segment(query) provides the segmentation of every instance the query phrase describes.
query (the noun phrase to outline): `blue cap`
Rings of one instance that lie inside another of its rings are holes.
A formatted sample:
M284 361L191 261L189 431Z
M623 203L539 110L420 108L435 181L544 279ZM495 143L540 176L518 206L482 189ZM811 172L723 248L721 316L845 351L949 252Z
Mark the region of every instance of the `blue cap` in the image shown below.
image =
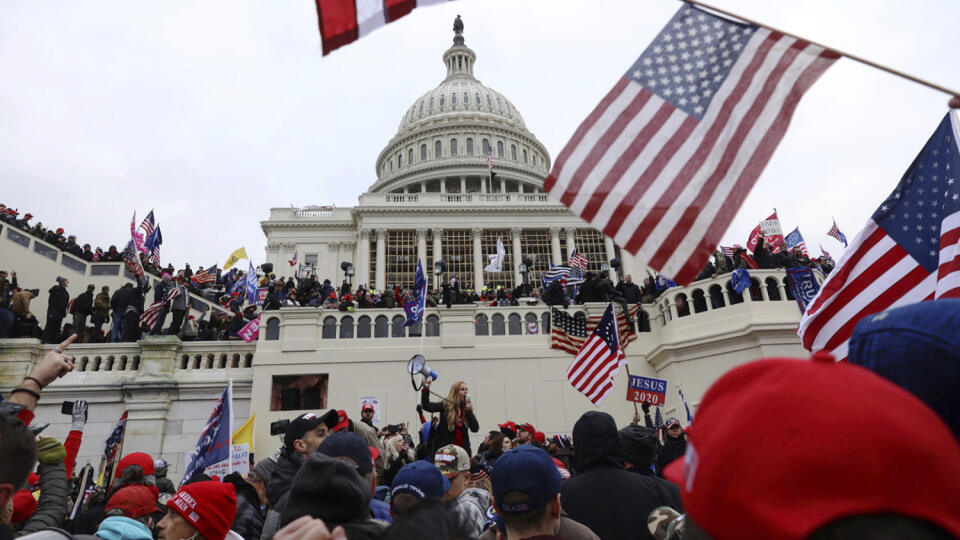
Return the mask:
M391 498L405 492L421 498L442 498L450 488L449 480L441 473L439 469L430 462L420 460L408 464L401 468L396 474L391 485Z
M960 383L960 299L946 298L909 305L865 317L855 327L849 342L848 361L871 370L912 393L940 416L959 440L960 438L960 395L955 391Z
M316 452L335 458L350 458L360 476L368 474L373 470L373 462L370 450L363 438L353 432L337 432L328 436L318 447Z
M560 492L562 483L557 467L550 456L543 450L531 445L522 445L517 448L503 453L496 461L490 474L494 497L497 511L503 513L519 513L543 507ZM506 494L515 491L527 494L527 500L517 504L504 504L503 499Z

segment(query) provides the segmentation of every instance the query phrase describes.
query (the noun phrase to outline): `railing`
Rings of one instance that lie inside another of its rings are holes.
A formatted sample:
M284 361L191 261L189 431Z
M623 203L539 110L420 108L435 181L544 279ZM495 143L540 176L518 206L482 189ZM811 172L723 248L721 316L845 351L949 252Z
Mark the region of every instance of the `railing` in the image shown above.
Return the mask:
M475 205L513 205L518 206L535 204L540 205L548 204L559 205L557 201L552 201L547 193L522 193L518 192L500 193L444 193L431 192L427 193L365 193L360 198L361 206L422 205L470 204Z

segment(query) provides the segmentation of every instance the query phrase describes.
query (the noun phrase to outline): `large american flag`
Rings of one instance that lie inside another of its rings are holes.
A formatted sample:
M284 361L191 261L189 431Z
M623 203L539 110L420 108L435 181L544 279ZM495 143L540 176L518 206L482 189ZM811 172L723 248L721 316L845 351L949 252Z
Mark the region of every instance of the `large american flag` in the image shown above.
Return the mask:
M694 280L782 139L800 97L839 56L832 51L761 27L730 21L685 4L582 124L560 154L544 187L573 211L638 258L684 285Z
M316 0L319 27L322 40L323 55L365 36L374 30L409 14L414 8L429 5L443 3L451 0Z
M866 316L900 306L939 298L960 297L960 177L960 155L958 117L955 111L947 114L891 194L874 213L864 229L857 235L837 267L832 271L801 320L799 330L804 346L812 351L827 350L841 360L847 357L848 341L857 322Z
M180 294L180 290L178 286L173 286L167 294L166 298L162 301L153 303L143 311L140 317L141 323L146 325L149 328L153 328L164 305Z
M575 357L567 371L567 378L574 387L596 405L600 405L606 396L614 389L614 376L627 361L620 345L619 334L614 314L614 308L611 303L606 309L600 321Z
M583 270L587 268L589 262L587 258L579 253L576 247L571 253L568 262L569 266Z
M577 354L582 347L588 336L601 321L603 315L597 315L586 317L576 317L561 309L553 308L551 316L551 348L562 350L571 354ZM637 339L636 333L621 312L617 312L617 319L621 345L624 349L629 343ZM631 317L636 318L639 312L637 304L629 307Z

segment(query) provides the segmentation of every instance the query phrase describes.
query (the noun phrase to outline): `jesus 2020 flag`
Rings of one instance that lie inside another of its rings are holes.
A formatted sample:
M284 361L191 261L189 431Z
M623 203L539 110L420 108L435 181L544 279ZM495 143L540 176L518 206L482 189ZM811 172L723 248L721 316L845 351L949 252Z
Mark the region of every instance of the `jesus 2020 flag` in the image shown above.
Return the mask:
M696 277L724 233L783 137L801 96L839 56L833 51L760 27L731 21L685 4L579 127L559 155L544 185L554 197L639 259L685 286Z

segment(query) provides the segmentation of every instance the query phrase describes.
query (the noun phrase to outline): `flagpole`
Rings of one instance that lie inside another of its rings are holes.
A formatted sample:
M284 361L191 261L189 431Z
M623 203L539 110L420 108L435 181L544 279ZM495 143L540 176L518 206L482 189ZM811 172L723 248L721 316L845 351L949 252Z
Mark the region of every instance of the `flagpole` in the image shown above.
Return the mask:
M228 380L228 401L229 405L228 426L229 441L228 446L228 474L233 474L232 453L233 441L232 434L233 436L234 417L232 383L232 378Z
M111 467L109 478L107 485L107 492L109 493L112 486L113 481L116 476L116 472L115 468L117 463L121 460L122 456L124 440L125 440L125 434L127 425L125 420L118 449L114 460L107 465L114 464L114 467Z
M627 362L626 361L625 366L626 373L628 377L628 389L629 387L629 382L631 377L629 367L629 363ZM634 401L633 403L635 411L635 415L639 415L639 411L636 402Z
M855 61L930 88L949 94L952 98L960 99L960 91L950 89L884 65L874 62L853 54L845 52L773 27L754 20L711 5L699 0L680 0L687 3L711 10L724 15L735 18L750 24L766 28L772 31L833 51L839 55Z

